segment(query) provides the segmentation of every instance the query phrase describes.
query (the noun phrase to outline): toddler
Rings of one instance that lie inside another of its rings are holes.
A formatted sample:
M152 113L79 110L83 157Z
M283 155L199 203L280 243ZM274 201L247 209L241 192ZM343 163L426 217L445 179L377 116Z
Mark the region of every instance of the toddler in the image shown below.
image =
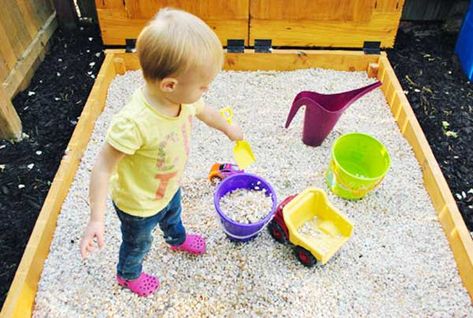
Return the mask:
M223 49L217 36L202 20L184 11L166 8L160 10L153 20L143 29L137 40L137 52L145 81L144 86L136 90L129 101L114 117L92 171L89 196L91 215L80 245L81 256L85 258L95 249L95 239L100 248L104 248L104 220L107 193L110 181L112 201L121 223L122 242L120 247L116 278L118 284L141 296L147 296L159 289L159 279L142 271L143 259L150 249L153 230L158 224L163 233L164 239L173 251L182 251L197 255L205 253L206 247L204 238L197 234L187 234L181 220L181 193L179 184L189 154L191 125L194 116L209 126L222 132L232 141L243 140L242 130L236 125L229 125L220 115L218 111L204 104L201 97L223 66Z

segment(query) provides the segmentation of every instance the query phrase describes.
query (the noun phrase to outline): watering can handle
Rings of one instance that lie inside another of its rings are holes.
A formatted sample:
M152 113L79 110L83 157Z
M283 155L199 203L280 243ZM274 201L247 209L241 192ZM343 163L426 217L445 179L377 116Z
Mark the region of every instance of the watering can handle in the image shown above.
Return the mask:
M233 112L232 108L228 106L221 109L220 108L220 113L223 118L231 125L232 124Z

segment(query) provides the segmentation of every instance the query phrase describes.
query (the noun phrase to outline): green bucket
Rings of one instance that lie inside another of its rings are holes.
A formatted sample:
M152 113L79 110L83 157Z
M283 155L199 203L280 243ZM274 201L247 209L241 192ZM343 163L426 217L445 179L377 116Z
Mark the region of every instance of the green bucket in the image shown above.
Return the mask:
M375 138L367 134L359 133L350 133L341 136L333 143L331 154L331 160L326 175L326 181L328 186L331 191L340 197L354 200L363 198L369 192L376 188L382 181L390 166L390 157L385 146Z

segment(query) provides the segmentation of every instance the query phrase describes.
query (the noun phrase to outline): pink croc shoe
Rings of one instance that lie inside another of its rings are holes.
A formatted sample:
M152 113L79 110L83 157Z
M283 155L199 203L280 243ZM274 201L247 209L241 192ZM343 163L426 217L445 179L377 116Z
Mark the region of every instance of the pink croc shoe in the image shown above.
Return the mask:
M175 246L171 246L171 249L175 251L185 251L192 254L197 255L204 254L206 251L206 244L204 238L199 235L195 234L188 234L186 237L185 241L181 245Z
M124 279L117 275L116 277L118 284L129 289L133 292L142 297L146 297L153 293L158 289L160 284L158 278L143 272L139 277L133 280L128 280Z

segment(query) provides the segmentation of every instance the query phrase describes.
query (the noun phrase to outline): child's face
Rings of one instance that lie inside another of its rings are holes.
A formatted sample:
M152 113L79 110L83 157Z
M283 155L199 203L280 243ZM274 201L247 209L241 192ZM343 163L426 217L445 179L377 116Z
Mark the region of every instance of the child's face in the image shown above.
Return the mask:
M220 69L211 67L209 68L197 67L189 70L181 74L175 78L177 82L173 90L168 94L168 98L173 102L177 104L189 104L198 101L204 93L208 90L211 83Z

